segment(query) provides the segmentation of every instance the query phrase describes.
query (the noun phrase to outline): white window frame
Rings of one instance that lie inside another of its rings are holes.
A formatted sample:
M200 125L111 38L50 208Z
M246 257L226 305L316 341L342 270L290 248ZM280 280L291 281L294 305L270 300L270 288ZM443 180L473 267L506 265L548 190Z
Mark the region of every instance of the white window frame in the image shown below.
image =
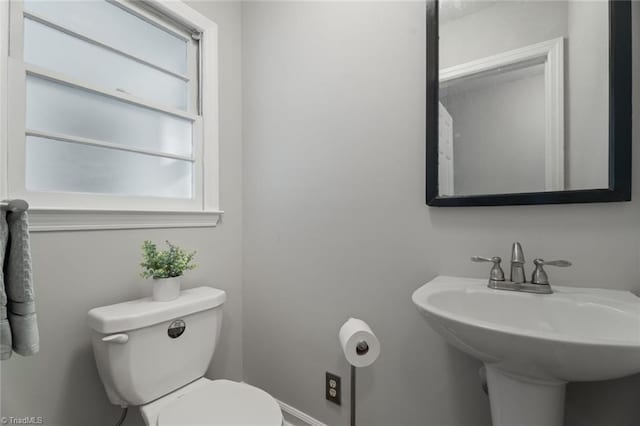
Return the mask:
M199 109L197 113L148 105L153 108L193 121L194 147L193 159L194 167L193 199L183 199L86 194L36 192L25 190L25 134L39 133L25 128L25 85L27 74L50 78L125 101L133 101L137 104L147 104L128 94L101 89L24 63L22 59L23 40L21 28L11 28L11 36L8 31L0 31L0 199L26 199L30 204L31 229L35 231L185 227L208 227L217 225L222 214L219 203L218 64L218 36L216 23L181 2L169 0L148 0L148 4L155 10L199 34ZM23 23L22 0L0 1L0 28L9 28L10 21ZM149 21L174 31L178 35L186 37L131 0L109 0ZM55 139L64 140L63 136L47 134ZM11 19L14 12L20 14L19 19ZM17 30L19 37L12 36Z

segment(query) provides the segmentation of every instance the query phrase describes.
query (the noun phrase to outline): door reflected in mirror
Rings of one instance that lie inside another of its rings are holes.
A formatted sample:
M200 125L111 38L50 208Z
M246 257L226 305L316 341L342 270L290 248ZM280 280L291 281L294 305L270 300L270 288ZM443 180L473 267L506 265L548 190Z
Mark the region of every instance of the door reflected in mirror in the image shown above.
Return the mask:
M445 197L609 188L609 5L607 1L488 1L446 0L439 3L438 196Z

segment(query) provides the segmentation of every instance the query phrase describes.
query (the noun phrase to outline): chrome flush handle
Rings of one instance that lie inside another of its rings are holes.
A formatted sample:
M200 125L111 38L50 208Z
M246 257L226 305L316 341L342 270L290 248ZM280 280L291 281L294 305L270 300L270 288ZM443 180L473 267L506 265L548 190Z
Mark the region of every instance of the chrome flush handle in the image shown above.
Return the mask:
M486 257L478 256L474 256L470 258L474 262L487 262L494 263L490 271L490 275L489 282L505 281L504 273L501 267L501 263L502 259L500 257L496 256L490 258Z
M114 334L106 336L101 339L104 342L109 342L113 343L122 344L127 343L129 339L129 336L125 333L121 333L117 334Z
M572 265L570 261L564 260L560 260L546 261L542 259L538 258L534 260L535 269L532 275L531 283L534 284L549 285L548 275L547 274L543 267L546 265L551 266L564 267L568 267Z

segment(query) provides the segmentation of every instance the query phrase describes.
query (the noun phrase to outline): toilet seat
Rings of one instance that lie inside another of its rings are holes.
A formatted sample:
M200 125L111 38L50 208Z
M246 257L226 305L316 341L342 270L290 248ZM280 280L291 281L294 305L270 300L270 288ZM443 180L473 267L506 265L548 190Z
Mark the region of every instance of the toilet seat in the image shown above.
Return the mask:
M281 426L283 422L282 414L276 400L263 390L247 384L224 380L211 380L202 378L172 393L153 402L141 407L141 412L148 426L186 426L190 425L207 426Z

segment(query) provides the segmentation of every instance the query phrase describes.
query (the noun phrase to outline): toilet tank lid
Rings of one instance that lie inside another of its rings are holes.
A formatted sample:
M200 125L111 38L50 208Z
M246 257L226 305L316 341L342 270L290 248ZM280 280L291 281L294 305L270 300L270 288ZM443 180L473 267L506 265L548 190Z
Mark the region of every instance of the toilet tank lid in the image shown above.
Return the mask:
M155 301L148 297L102 307L91 309L88 314L88 324L95 331L106 334L128 331L153 325L176 318L214 308L223 304L226 299L226 293L222 290L209 287L199 287L181 291L180 295L177 299L165 302Z

